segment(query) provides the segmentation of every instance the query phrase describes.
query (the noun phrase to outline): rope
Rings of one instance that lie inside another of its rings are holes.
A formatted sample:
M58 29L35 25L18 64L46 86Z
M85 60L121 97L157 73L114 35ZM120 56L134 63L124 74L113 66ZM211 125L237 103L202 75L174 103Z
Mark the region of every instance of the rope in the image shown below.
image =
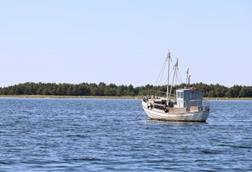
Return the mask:
M161 82L161 80L163 77L164 71L166 67L166 60L165 60L162 66L161 71L160 71L155 83L155 84L159 84L157 83Z
M173 66L174 66L172 70L171 69L170 73L173 73L172 83L169 85L170 89L169 88L170 92L169 94L171 97L172 93L172 88L179 83L182 83L182 76L180 71L178 67L178 65L176 68L173 62L173 60L171 57L170 61L170 65ZM159 86L163 85L167 85L168 78L166 78L163 82L167 81L165 82L167 83L162 83L163 77L164 77L164 73L166 73L167 65L166 66L167 60L167 58L166 58L159 73L154 85L161 85ZM160 91L158 90L158 86L155 90L150 90L152 91L156 91L153 93L165 93L167 92Z

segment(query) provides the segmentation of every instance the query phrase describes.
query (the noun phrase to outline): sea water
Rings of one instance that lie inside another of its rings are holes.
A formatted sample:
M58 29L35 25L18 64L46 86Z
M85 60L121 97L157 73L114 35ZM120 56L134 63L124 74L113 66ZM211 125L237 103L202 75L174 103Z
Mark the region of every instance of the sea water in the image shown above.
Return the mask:
M210 171L252 171L252 101L210 101L210 113L207 123L182 123L155 121L149 120L142 109L140 100L84 99L32 99L0 98L0 171Z

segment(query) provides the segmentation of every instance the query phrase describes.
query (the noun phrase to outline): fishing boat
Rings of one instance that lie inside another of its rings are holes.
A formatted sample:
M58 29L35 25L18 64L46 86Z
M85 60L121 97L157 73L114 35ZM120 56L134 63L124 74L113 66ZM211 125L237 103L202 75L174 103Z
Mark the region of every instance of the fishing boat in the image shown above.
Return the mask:
M187 83L185 88L179 88L175 90L173 89L174 85L175 76L177 76L178 68L178 58L172 70L170 69L172 59L169 51L165 61L165 65L167 65L168 71L167 79L166 96L162 97L154 95L149 95L144 97L142 101L142 106L144 110L150 119L157 120L173 121L186 122L206 122L209 114L209 105L207 101L203 99L203 95L202 91L192 87L190 87L190 79L191 75L189 75L189 68L187 71ZM170 75L173 73L171 80L171 85L170 82ZM176 92L172 96L172 91Z

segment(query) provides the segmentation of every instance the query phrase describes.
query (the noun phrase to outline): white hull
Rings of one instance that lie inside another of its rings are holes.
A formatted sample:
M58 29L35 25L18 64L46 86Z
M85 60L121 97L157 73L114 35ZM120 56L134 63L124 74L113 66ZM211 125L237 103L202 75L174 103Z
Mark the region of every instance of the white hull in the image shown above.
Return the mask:
M148 109L146 103L144 102L142 102L143 108L144 110L147 114L150 119L158 120L173 121L190 122L206 122L207 119L209 114L209 111L192 112L182 113L171 113L169 112L167 113L162 110L154 109L156 108L150 109Z

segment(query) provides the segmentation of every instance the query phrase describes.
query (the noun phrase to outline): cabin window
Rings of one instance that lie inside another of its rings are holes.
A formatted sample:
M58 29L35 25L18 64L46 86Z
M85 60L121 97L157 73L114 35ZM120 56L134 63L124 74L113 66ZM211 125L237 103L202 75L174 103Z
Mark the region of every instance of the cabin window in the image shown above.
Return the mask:
M191 99L193 99L193 93L191 91L189 97Z
M184 98L184 92L177 92L177 97L180 98Z

